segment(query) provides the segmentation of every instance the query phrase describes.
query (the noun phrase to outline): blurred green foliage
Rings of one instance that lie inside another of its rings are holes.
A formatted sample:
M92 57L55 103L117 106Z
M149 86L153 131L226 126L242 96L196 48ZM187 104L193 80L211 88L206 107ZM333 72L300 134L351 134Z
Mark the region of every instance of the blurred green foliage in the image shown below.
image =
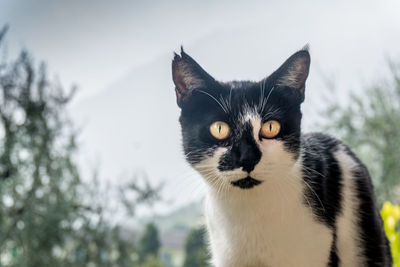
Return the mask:
M145 261L139 264L138 267L163 267L165 266L157 257L153 255L148 255L150 256L147 256Z
M328 130L343 140L359 156L369 169L373 181L378 201L382 206L384 201L389 200L395 203L400 203L400 163L399 165L400 146L400 67L393 63L389 63L391 73L391 77L373 86L366 88L361 92L357 93L352 93L349 102L345 105L339 103L339 98L333 98L336 102L330 103L325 113L325 117L330 119L325 121L328 125Z
M393 260L393 267L400 267L400 206L391 204L390 202L386 201L383 205L380 213L384 222L384 227L385 231L390 243Z
M136 205L157 200L157 191L150 187L147 181L142 187L135 181L122 185L116 195L108 187L103 191L95 176L88 184L82 181L74 159L77 152L76 133L66 111L66 107L73 95L74 90L67 94L56 80L49 80L44 63L36 67L29 53L23 50L13 62L3 59L0 65L0 249L0 266L137 266L138 251L135 242L135 233L123 227L115 220L111 224L115 210L109 208L114 201L115 206L123 208L132 217ZM2 45L7 28L0 30L0 46Z
M138 250L139 256L139 262L143 262L147 259L152 258L150 257L157 258L159 252L160 246L159 235L158 230L155 224L153 223L148 223L146 226L145 230L139 242L139 246Z
M204 226L199 228L191 230L188 235L186 239L185 246L185 259L183 267L205 267L210 266L209 261L210 263L210 254L207 247L206 240L206 230Z

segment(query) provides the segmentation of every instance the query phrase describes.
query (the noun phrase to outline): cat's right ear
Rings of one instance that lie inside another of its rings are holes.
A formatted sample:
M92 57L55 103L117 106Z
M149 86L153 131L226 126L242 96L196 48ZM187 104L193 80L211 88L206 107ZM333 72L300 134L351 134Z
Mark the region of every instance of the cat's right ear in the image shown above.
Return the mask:
M297 52L287 59L280 68L273 73L270 77L274 82L275 86L282 88L284 91L289 92L292 97L294 97L300 103L304 101L305 85L309 73L310 63L310 56L307 45L303 49Z
M215 81L196 61L183 51L183 48L181 48L181 54L179 55L175 53L174 58L172 62L172 75L175 86L175 90L177 99L177 104L181 109L187 99L193 90L198 89L205 88Z

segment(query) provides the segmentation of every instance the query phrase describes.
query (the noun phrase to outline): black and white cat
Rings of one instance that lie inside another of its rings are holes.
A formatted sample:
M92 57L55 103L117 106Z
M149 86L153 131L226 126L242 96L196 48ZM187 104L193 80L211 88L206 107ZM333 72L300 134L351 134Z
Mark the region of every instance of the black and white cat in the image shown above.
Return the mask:
M243 81L223 82L216 81L182 50L180 55L175 54L172 64L173 81L176 87L177 104L181 109L180 121L182 129L183 145L186 159L204 178L208 185L205 214L210 241L213 265L220 267L245 266L391 266L391 254L376 204L371 181L367 169L345 144L322 133L301 134L301 114L300 106L304 99L305 83L309 72L310 56L306 48L292 55L279 69L260 82Z

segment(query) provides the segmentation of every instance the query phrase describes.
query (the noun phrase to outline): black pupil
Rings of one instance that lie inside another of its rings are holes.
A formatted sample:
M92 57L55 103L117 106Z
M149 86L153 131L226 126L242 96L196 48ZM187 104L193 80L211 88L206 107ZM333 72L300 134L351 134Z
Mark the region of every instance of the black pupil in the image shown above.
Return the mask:
M219 126L219 133L221 133L222 126L220 125L222 124L217 125Z
M270 123L269 126L270 131L272 131L272 123Z

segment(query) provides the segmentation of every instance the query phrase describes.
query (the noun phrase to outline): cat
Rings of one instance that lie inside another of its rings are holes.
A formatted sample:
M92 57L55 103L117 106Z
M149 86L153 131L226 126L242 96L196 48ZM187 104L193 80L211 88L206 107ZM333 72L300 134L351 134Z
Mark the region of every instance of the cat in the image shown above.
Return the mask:
M340 141L322 133L301 134L301 105L304 100L306 80L309 74L310 56L307 46L291 56L272 74L259 82L245 81L218 82L182 49L180 55L175 53L172 63L172 74L178 105L181 110L180 120L184 153L187 161L206 180L207 190L205 214L213 265L218 267L253 266L319 266L392 266L391 253L378 210L368 170L349 148Z

